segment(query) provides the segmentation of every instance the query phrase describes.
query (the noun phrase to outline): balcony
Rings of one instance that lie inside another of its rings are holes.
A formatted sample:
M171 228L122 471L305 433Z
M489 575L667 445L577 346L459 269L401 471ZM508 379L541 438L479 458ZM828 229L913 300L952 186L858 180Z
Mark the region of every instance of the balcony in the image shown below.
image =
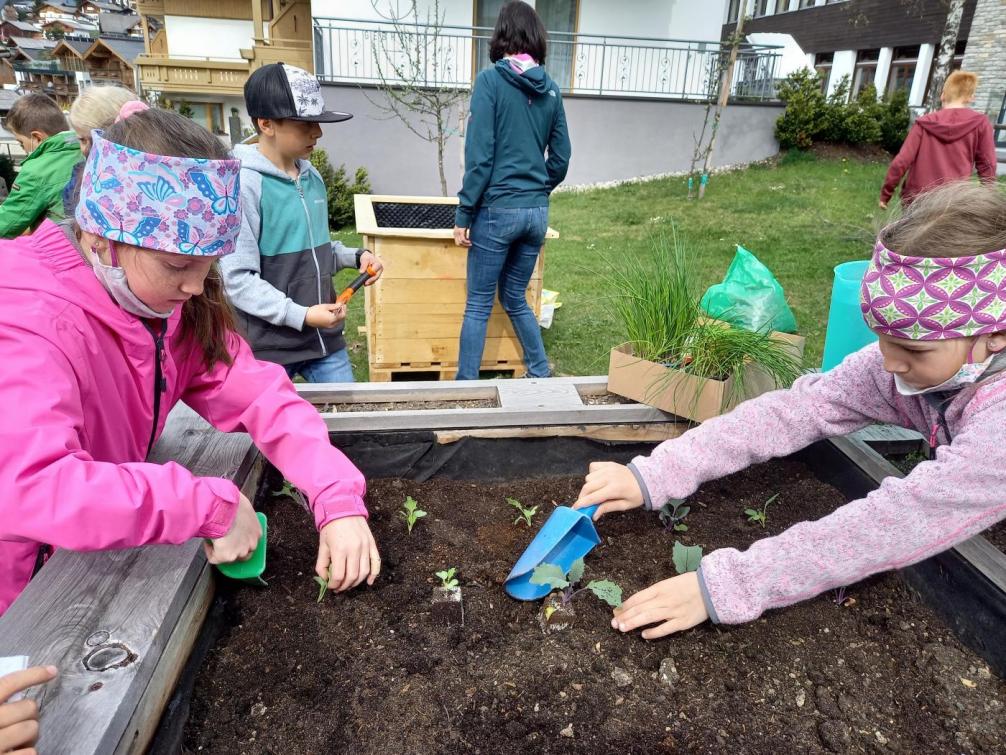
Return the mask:
M146 16L150 15L163 16L165 12L165 0L136 0L136 9L139 14Z
M236 59L221 60L206 58L190 58L141 55L136 59L141 84L144 89L167 93L195 93L243 95L243 88L249 74L249 65L247 61Z

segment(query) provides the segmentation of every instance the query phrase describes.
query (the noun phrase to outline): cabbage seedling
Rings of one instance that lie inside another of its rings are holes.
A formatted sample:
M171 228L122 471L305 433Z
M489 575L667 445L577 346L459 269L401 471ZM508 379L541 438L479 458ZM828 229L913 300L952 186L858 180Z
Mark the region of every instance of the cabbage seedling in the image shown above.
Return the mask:
M440 587L445 590L453 590L459 586L459 581L455 578L456 570L455 566L445 570L436 572L435 575L442 580Z
M678 574L683 574L688 572L697 571L703 554L703 550L701 546L686 546L675 540L672 553L672 560Z
M745 509L744 513L747 515L749 523L758 523L763 529L766 525L767 517L767 508L772 502L778 498L779 494L777 492L765 502L760 510L751 508Z
M662 506L659 513L659 518L666 531L684 532L688 530L688 526L683 523L684 518L690 513L690 507L682 505L683 500L672 500Z
M427 512L418 508L417 502L409 495L398 514L406 521L409 535L411 534L414 524L421 518L426 516Z
M531 584L546 585L555 590L560 590L561 605L568 605L574 597L585 591L590 591L601 600L613 607L619 607L622 603L622 588L610 580L592 580L580 589L574 589L583 577L584 567L584 561L581 557L575 561L566 573L558 565L545 563L540 565L535 568L530 579Z
M520 501L516 499L507 497L508 504L514 507L519 512L518 516L514 519L513 523L517 524L523 521L527 527L531 527L532 523L532 519L538 510L537 506L526 508L522 505Z

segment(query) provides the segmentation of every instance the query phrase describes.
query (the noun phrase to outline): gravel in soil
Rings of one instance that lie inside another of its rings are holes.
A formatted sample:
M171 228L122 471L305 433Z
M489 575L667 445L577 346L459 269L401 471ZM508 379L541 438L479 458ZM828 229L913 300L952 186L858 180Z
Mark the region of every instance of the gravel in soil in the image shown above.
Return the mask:
M266 510L270 517L269 589L228 588L231 625L200 670L185 739L187 752L235 753L816 752L1003 752L1006 727L1006 685L891 573L849 587L840 605L830 593L737 627L707 625L651 643L610 629L610 609L587 592L575 599L576 620L573 628L543 636L536 604L513 601L502 590L503 578L555 504L573 499L582 480L565 478L508 482L372 480L366 500L385 565L376 585L315 602L318 588L312 580L317 541L308 514L290 499L273 499ZM778 460L703 486L691 499L687 533L666 533L655 515L638 511L601 521L602 543L588 556L585 579L611 579L622 585L626 596L674 573L670 558L673 542L741 548L808 518L819 518L844 502L841 495L796 462ZM464 603L464 626L439 626L430 618L436 571L456 566ZM397 510L409 494L429 513L409 536ZM516 524L507 496L540 507L532 529ZM747 522L743 509L759 507L775 493L765 528Z

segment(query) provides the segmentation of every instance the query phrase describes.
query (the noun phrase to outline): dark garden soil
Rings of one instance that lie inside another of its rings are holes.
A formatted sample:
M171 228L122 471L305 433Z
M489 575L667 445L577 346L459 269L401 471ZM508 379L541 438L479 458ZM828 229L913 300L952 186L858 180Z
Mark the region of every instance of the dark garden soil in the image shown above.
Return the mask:
M1002 521L987 530L983 535L988 539L1001 551L1006 552L1006 521Z
M232 624L200 670L185 739L189 753L391 753L902 752L1002 752L1006 742L1006 687L892 574L850 587L841 606L830 593L737 627L705 625L669 639L650 642L610 629L610 609L587 592L576 599L576 625L564 632L543 636L535 604L516 602L504 594L501 581L555 502L569 502L580 486L579 478L493 484L449 481L372 480L367 500L385 564L377 585L342 596L330 594L319 605L312 573L317 543L308 515L288 498L270 501L269 589L235 588L228 601ZM640 512L606 518L599 525L603 541L588 558L585 579L612 579L623 587L626 596L674 573L670 558L674 538L709 549L746 546L806 518L818 518L843 503L842 496L796 462L769 463L705 486L692 498L687 533L665 533L655 515ZM464 597L464 626L438 626L430 618L435 571L457 566ZM540 507L533 529L514 525L508 496ZM397 511L408 494L428 513L409 536ZM775 493L765 529L747 522L742 509L757 507Z
M821 159L845 159L860 162L890 162L893 156L879 145L852 145L825 143L815 143L809 151Z

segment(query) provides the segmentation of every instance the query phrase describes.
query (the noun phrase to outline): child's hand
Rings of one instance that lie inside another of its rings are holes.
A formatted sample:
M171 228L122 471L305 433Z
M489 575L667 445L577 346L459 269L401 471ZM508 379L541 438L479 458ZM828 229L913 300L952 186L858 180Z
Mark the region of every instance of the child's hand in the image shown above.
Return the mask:
M368 250L363 253L360 258L360 265L359 272L363 273L368 271L368 267L372 267L375 272L365 283L364 286L369 286L375 283L381 276L383 272L383 264L376 255Z
M251 503L247 497L241 494L234 520L230 529L223 537L204 542L204 547L208 561L212 564L227 563L246 560L254 553L262 534L261 525Z
M579 495L572 508L577 509L597 504L602 504L592 517L595 521L607 513L628 510L638 507L643 504L643 494L633 473L627 466L611 462L594 462L589 464L589 471Z
M882 209L886 210L888 207L888 202L883 200L880 200L878 204L879 204L880 209Z
M15 752L19 755L34 755L35 751L32 747L37 740L39 732L38 715L38 704L33 700L20 700L16 702L7 702L13 695L34 686L44 684L57 676L58 670L53 666L41 667L37 666L20 671L0 676L0 753Z
M641 634L644 639L655 639L696 626L709 618L702 598L697 572L689 572L659 582L633 595L613 611L612 627L622 632L628 632L643 626L658 624L658 626L645 629Z
M308 308L304 323L308 326L318 328L330 328L334 327L345 319L346 313L346 308L345 304L330 303L314 305Z
M470 240L470 232L469 228L464 228L455 226L453 232L454 239L457 246L464 247L470 247L472 244Z
M355 587L365 580L372 586L380 572L381 560L375 541L365 518L361 516L350 516L331 521L321 529L316 571L319 577L328 580L329 589L339 592Z

